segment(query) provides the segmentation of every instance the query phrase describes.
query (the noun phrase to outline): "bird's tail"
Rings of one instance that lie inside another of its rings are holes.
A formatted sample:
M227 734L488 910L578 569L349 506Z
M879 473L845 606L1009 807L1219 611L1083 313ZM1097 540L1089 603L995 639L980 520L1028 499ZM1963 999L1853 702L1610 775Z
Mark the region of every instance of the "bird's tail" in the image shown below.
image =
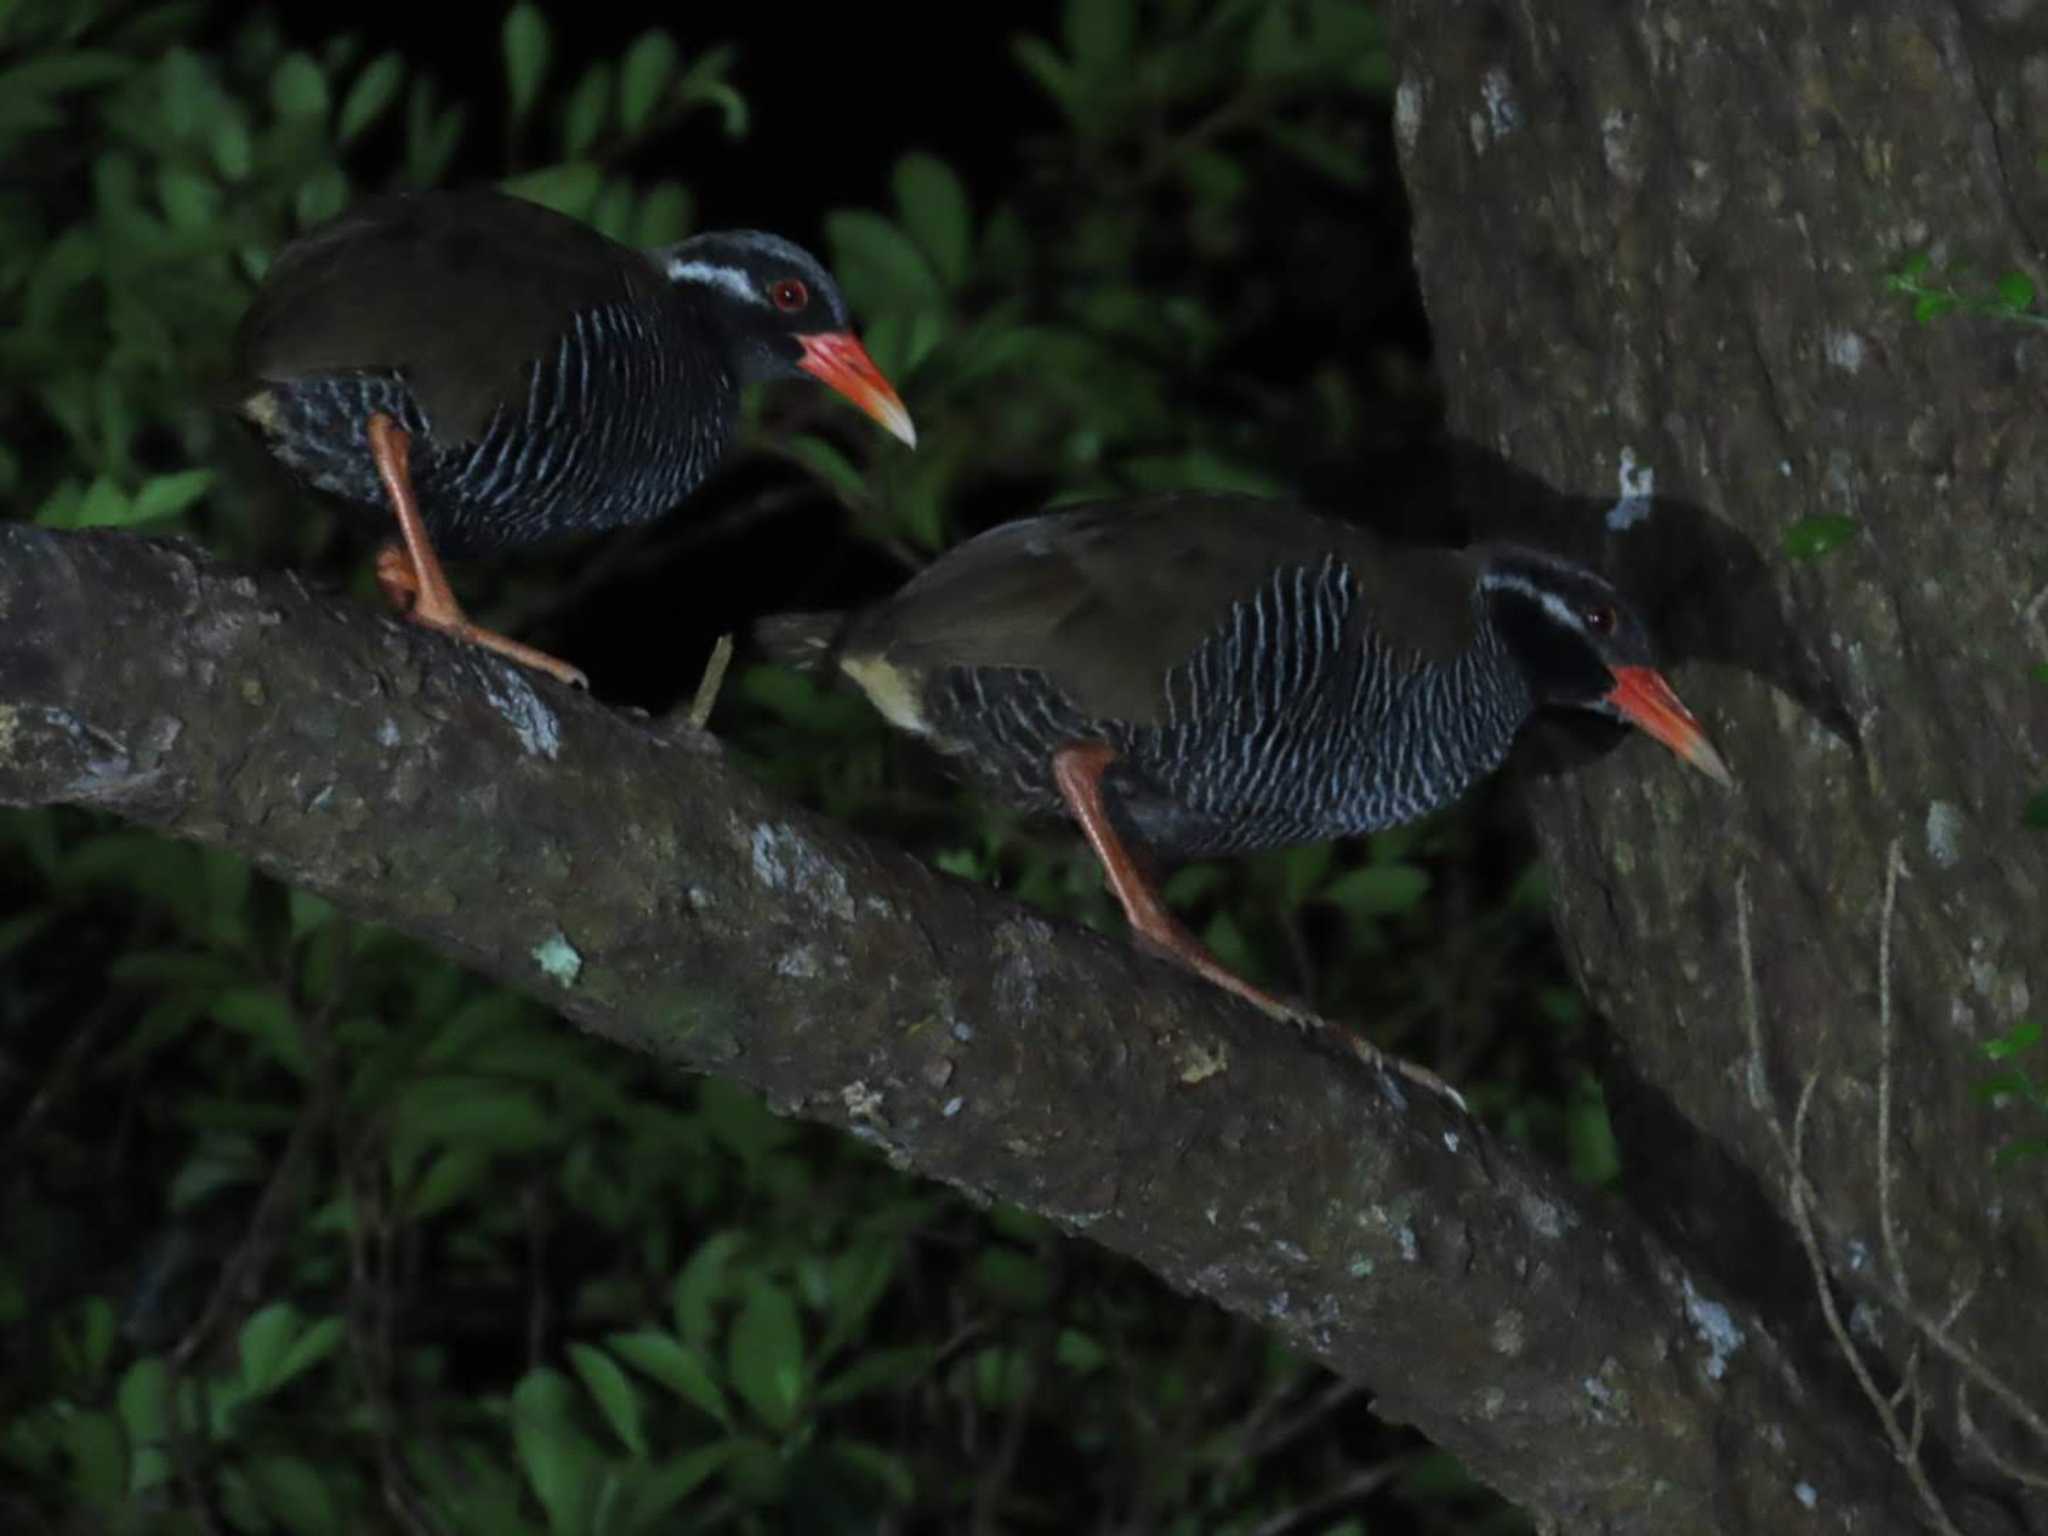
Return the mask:
M752 636L757 647L770 659L806 672L817 673L829 670L844 633L847 617L843 612L798 612L771 615L758 619L752 629Z

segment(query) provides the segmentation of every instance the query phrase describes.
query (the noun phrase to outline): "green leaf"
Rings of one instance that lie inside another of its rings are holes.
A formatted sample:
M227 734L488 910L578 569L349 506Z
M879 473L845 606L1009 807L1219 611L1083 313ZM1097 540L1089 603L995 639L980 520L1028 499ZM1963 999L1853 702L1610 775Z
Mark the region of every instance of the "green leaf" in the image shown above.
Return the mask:
M254 153L252 139L247 125L238 113L230 112L222 117L210 135L209 146L216 167L225 180L235 182L246 179L253 171Z
M1854 536L1858 528L1856 520L1845 515L1817 515L1803 518L1786 529L1781 538L1781 544L1788 557L1796 561L1812 560L1836 548Z
M772 1282L758 1279L751 1287L729 1338L728 1375L734 1386L756 1415L769 1427L785 1432L795 1426L805 1387L802 1331L796 1307L788 1292Z
M1980 1101L1989 1102L2008 1097L2024 1102L2034 1099L2035 1091L2031 1077L2024 1071L2013 1069L1979 1080L1971 1085L1972 1096Z
M642 1407L638 1390L616 1363L601 1350L581 1343L571 1343L568 1347L569 1357L586 1388L597 1402L614 1432L635 1457L643 1459L649 1454L643 1428Z
M586 155L596 143L609 113L612 96L612 69L607 63L596 63L587 69L572 92L564 110L563 151L564 159L575 160Z
M723 131L729 139L742 139L748 130L749 116L745 100L726 77L738 54L734 45L726 44L714 48L697 58L684 73L675 90L676 100L691 105L707 105L717 108L721 115Z
M1269 122L1265 126L1268 136L1289 153L1339 186L1356 190L1368 186L1373 180L1372 164L1358 149L1318 132L1293 127L1282 122Z
M815 1398L820 1407L831 1406L879 1391L897 1391L910 1385L931 1369L934 1353L928 1345L877 1350L861 1356L821 1386Z
M1107 1351L1092 1336L1070 1327L1061 1329L1055 1343L1054 1358L1062 1365L1080 1375L1087 1375L1100 1368L1107 1359Z
M425 80L416 78L408 95L407 121L406 177L417 188L437 185L445 173L458 147L466 115L459 104L437 109L433 85Z
M1945 292L1929 292L1921 295L1914 304L1912 313L1916 322L1924 326L1930 324L1956 307L1958 301L1952 294Z
M1050 1300L1051 1281L1044 1262L1039 1256L1005 1245L987 1247L978 1257L973 1268L973 1278L978 1288L998 1305L1022 1312L1041 1312Z
M1980 1049L1987 1059L1995 1061L2005 1060L2030 1049L2041 1042L2044 1032L2042 1021L2028 1019L2017 1023L2001 1037L1982 1043Z
M880 1485L896 1502L907 1505L915 1501L917 1489L915 1477L907 1461L895 1453L875 1445L851 1439L837 1439L830 1443L831 1454L853 1470Z
M174 1211L188 1210L223 1188L260 1182L266 1175L270 1167L251 1139L246 1136L213 1134L205 1137L172 1177L169 1187L170 1208Z
M90 1505L102 1511L118 1509L127 1499L127 1457L120 1426L112 1414L101 1411L68 1411L59 1422L58 1436L72 1464L72 1485Z
M621 66L620 105L620 125L629 136L637 135L644 127L669 86L679 61L679 52L673 38L663 30L653 29L642 34L629 48Z
M275 1391L334 1354L344 1339L345 1325L341 1318L330 1316L315 1321L293 1340L276 1365L267 1390Z
M336 165L325 165L314 171L301 183L294 201L294 213L300 228L307 229L324 223L339 213L348 202L348 183L345 173Z
M423 1220L456 1204L475 1190L491 1170L492 1160L487 1151L470 1145L443 1149L409 1193L404 1208L408 1220Z
M290 1302L279 1301L262 1308L244 1323L239 1336L239 1352L243 1384L249 1396L258 1397L267 1392L283 1365L286 1355L303 1328L300 1316Z
M167 164L158 173L158 197L171 224L176 229L189 232L209 228L219 219L223 200L220 187L211 178Z
M135 1361L123 1375L117 1391L116 1406L129 1448L129 1495L140 1495L168 1480L172 1469L168 1453L170 1375L166 1363L158 1356L147 1356Z
M2048 663L2034 665L2030 672L2031 679L2038 683L2048 684Z
M613 1351L637 1369L666 1386L681 1399L697 1407L722 1424L731 1425L730 1409L707 1359L699 1349L684 1344L669 1334L650 1329L608 1335L606 1342Z
M731 1440L697 1448L668 1462L643 1482L629 1514L628 1525L632 1531L688 1529L667 1519L674 1507L718 1472L747 1444L743 1441Z
M1594 1186L1606 1186L1619 1176L1621 1165L1620 1153L1599 1080L1583 1072L1568 1101L1566 1129L1572 1173L1582 1182Z
M280 1454L261 1457L246 1464L246 1470L259 1501L292 1536L325 1536L342 1530L342 1522L332 1494L323 1478L310 1462L296 1455Z
M372 61L357 77L344 99L336 129L338 143L345 146L370 129L393 106L403 82L404 62L397 52L385 52Z
M506 191L578 219L587 217L603 185L602 171L594 162L578 161L551 166L510 179L502 184Z
M136 523L132 501L111 477L101 476L86 489L83 499L73 504L60 503L55 495L38 511L37 520L48 526L85 528L90 527L123 527Z
M212 487L217 473L210 469L200 468L154 477L145 483L131 504L132 519L138 522L177 515L206 495Z
M1083 72L1100 76L1124 70L1132 60L1137 32L1137 0L1067 0L1064 16L1064 35L1068 50Z
M992 1409L1015 1407L1029 1390L1033 1374L1030 1360L1022 1350L998 1346L990 1346L977 1351L972 1360L972 1376L976 1397L983 1406Z
M2036 290L2034 282L2025 272L2014 270L2004 274L1997 282L1997 290L2000 301L2006 308L2015 313L2025 312L2032 306Z
M675 181L663 181L648 189L640 201L637 224L632 243L642 248L666 246L681 240L690 230L692 215L692 200L688 189Z
M548 1514L550 1529L557 1533L579 1533L587 1529L591 1494L603 1460L594 1445L574 1427L570 1417L573 1394L566 1377L545 1368L530 1372L514 1390L511 1401L514 1441L522 1468Z
M292 52L281 61L271 77L270 90L272 106L281 119L313 121L323 120L329 108L329 94L326 80L315 60L303 52Z
M2048 828L2048 789L2035 792L2026 802L2021 815L2022 824L2031 828Z
M242 986L224 991L212 999L208 1010L216 1022L245 1035L265 1048L281 1064L301 1079L311 1076L311 1067L292 1001L280 988L272 986Z
M536 101L548 70L550 49L549 27L545 15L535 6L522 3L507 13L502 30L502 45L510 97L510 113L515 124L524 121Z
M633 239L633 224L637 199L633 185L623 178L606 178L589 212L589 222L608 237L622 244Z
M1406 864L1385 864L1352 870L1332 881L1320 892L1320 898L1337 906L1353 917L1379 917L1395 915L1412 910L1430 888L1431 878L1425 870Z
M961 180L945 162L927 153L910 153L899 161L894 174L894 186L904 225L922 247L946 283L956 289L968 279L972 244L972 214Z
M917 245L898 227L880 215L862 210L834 212L826 220L826 235L834 254L833 266L851 303L863 313L942 304L944 296L937 275Z

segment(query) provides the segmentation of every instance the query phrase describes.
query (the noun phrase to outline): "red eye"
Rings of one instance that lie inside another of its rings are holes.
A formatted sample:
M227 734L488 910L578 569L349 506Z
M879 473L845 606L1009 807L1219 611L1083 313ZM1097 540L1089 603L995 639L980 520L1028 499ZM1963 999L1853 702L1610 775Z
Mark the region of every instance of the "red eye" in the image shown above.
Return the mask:
M1604 636L1612 633L1616 626L1618 619L1615 609L1609 606L1599 606L1582 612L1582 619L1586 627L1594 634Z
M773 284L770 289L770 298L775 307L786 313L794 313L804 308L808 302L808 291L804 283L795 279L784 279Z

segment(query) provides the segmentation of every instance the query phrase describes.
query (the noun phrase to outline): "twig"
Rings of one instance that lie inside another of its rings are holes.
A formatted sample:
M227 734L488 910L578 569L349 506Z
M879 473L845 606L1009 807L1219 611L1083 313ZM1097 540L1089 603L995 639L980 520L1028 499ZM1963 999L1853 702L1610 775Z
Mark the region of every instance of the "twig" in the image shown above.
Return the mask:
M1313 1501L1276 1516L1253 1529L1251 1536L1282 1536L1302 1525L1334 1513L1345 1506L1370 1496L1418 1460L1416 1453L1408 1453L1358 1471Z
M1927 1477L1918 1454L1918 1404L1916 1395L1916 1428L1910 1435L1900 1424L1893 1403L1878 1386L1841 1317L1809 1207L1809 1199L1816 1198L1804 1169L1804 1139L1819 1072L1810 1074L1802 1086L1789 1139L1773 1104L1763 1072L1761 1023L1750 933L1750 905L1745 870L1736 881L1737 941L1741 965L1744 1024L1758 1065L1759 1083L1752 1097L1762 1096L1758 1106L1787 1160L1787 1194L1790 1218L1810 1266L1816 1295L1835 1343L1882 1425L1895 1457L1912 1482L1935 1527L1946 1536L1960 1536Z
M1877 1123L1878 1198L1881 1238L1895 1289L1903 1301L1911 1305L1911 1294L1893 1218L1892 1193L1895 1180L1889 1157L1891 1141L1891 1073L1893 1038L1891 978L1891 942L1898 880L1903 864L1901 841L1895 837L1889 846L1879 944L1879 1067Z
M1915 1488L1934 1526L1945 1536L1961 1536L1928 1479L1917 1452L1917 1435L1911 1435L1901 1426L1891 1404L1876 1383L1840 1315L1808 1205L1812 1191L1803 1169L1803 1143L1811 1101L1820 1079L1817 1072L1808 1076L1800 1094L1791 1137L1791 1163L1788 1192L1793 1223L1812 1270L1816 1293L1829 1331L1880 1421L1895 1456Z
M1298 1412L1267 1429L1254 1423L1247 1425L1243 1458L1246 1462L1259 1460L1295 1440L1345 1404L1366 1394L1367 1388L1363 1382L1341 1378L1333 1381Z
M1889 846L1879 943L1879 1059L1877 1149L1880 1234L1893 1287L1895 1308L1930 1342L1977 1383L2000 1400L2047 1445L2048 1420L2016 1390L1985 1365L1970 1348L1954 1337L1952 1328L1974 1295L1976 1286L1966 1287L1951 1305L1946 1319L1936 1319L1919 1307L1912 1294L1893 1217L1892 1194L1897 1175L1890 1158L1893 1025L1891 946L1898 880L1904 865L1901 840L1895 838Z
M705 728L714 707L734 652L734 644L731 634L721 634L717 640L707 661L688 713L689 724L700 730Z
M2003 1474L2031 1488L2048 1490L2048 1476L2028 1469L2014 1462L1997 1448L1977 1425L1969 1409L1967 1397L1969 1381L1960 1379L1957 1383L1957 1417L1964 1437Z

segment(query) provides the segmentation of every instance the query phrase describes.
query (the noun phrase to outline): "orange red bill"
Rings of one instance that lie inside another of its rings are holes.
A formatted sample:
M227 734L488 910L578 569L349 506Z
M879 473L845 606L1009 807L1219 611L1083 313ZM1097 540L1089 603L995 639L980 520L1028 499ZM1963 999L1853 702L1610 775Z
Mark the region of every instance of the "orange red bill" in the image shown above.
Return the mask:
M797 366L847 398L906 445L916 447L916 432L909 414L892 385L880 371L860 341L851 332L828 332L799 336L804 355Z
M1632 723L1724 787L1734 787L1733 775L1696 720L1657 670L1644 665L1614 668L1615 686L1604 699Z

